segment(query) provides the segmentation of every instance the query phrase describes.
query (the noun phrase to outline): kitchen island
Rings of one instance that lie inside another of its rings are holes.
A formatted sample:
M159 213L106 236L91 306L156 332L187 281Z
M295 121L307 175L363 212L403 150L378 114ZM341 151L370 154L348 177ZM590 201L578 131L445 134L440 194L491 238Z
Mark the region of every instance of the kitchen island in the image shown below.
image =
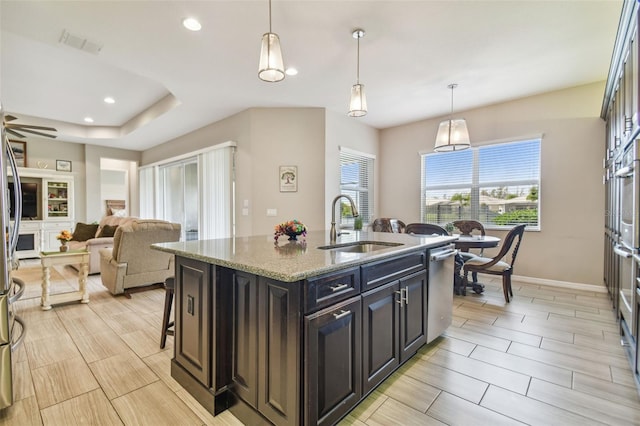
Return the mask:
M172 377L214 415L228 408L245 424L333 424L345 415L424 344L436 337L451 321L453 251L448 248L456 237L357 232L341 236L331 245L328 233L319 231L289 242L283 235L276 245L272 236L261 236L155 244L153 248L176 254L175 305L175 343L171 369ZM431 310L438 315L428 315L433 303L440 305ZM434 270L442 270L444 274L433 275Z

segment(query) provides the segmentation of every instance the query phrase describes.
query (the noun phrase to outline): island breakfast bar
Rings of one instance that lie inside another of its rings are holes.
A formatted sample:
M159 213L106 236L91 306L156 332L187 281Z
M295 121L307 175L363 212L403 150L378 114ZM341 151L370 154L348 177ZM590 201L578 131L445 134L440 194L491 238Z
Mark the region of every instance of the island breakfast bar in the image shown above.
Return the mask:
M357 231L338 237L336 243L330 244L328 232L317 231L290 242L283 235L276 244L271 235L154 244L153 248L175 254L175 341L171 375L213 415L227 409L246 424L307 425L336 423L422 346L441 334L451 322L454 237L399 234Z

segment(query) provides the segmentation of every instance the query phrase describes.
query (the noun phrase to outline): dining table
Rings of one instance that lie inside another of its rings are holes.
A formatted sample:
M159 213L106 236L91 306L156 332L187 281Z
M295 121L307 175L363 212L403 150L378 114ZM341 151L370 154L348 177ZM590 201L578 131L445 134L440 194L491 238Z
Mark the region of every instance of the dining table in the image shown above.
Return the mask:
M463 252L467 252L471 249L480 249L496 247L498 246L501 240L499 237L484 235L459 235L457 240L454 242L456 248ZM454 233L453 236L457 236Z

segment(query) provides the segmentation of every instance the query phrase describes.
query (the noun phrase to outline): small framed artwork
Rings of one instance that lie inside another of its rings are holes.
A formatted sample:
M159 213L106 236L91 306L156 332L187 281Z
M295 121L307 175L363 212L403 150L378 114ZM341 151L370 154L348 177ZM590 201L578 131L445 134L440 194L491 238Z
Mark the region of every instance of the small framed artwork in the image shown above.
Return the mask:
M20 167L27 167L27 153L26 142L22 141L13 140L9 140L10 145L13 151L17 166Z
M279 166L279 172L280 192L297 192L297 180L298 182L297 166Z
M58 171L71 172L72 170L72 162L67 160L56 160L56 170Z

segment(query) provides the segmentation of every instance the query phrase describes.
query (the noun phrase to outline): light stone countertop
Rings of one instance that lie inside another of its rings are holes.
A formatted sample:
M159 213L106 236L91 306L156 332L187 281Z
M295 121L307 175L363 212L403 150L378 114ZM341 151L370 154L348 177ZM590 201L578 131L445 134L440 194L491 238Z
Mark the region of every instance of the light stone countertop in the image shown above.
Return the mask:
M367 253L344 252L337 250L322 250L317 247L329 245L329 231L316 231L307 233L307 237L299 236L297 242L289 242L286 236L280 237L278 243L274 245L274 236L270 235L153 244L152 248L181 256L286 282L294 282L312 277L410 252L420 248L433 248L455 241L458 237L415 235L359 231L352 231L337 238L336 244L345 244L358 241L368 241L388 243L401 243L401 246L392 246Z

